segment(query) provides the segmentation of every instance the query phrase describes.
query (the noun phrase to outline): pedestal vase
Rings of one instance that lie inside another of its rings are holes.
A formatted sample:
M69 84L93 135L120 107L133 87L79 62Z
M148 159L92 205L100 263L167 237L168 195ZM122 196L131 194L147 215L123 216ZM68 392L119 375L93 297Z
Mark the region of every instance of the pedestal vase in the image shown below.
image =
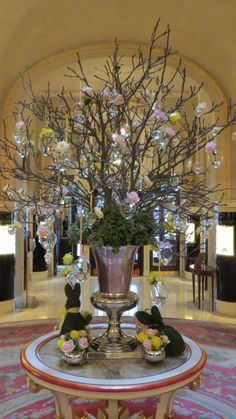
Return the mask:
M135 293L130 291L131 280L132 272L137 246L123 246L115 253L111 247L93 247L92 249L97 266L98 276L99 291L95 292L91 297L92 304L97 308L106 312L108 316L108 327L104 334L95 339L92 343L92 347L97 351L110 352L125 352L133 350L137 345L136 341L133 337L125 335L121 330L120 319L123 312L136 306L138 302L138 297Z

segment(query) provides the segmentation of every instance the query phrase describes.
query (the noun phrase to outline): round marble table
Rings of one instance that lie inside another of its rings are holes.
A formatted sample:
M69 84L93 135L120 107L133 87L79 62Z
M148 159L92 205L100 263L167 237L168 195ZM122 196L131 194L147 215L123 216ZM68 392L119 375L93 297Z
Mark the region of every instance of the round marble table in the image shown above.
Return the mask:
M144 360L136 358L126 359L90 359L84 364L80 366L71 366L62 360L61 352L57 349L56 344L58 336L58 331L49 333L34 340L25 347L21 354L21 362L26 372L28 386L31 391L36 392L43 388L52 391L55 403L57 418L72 419L73 415L69 396L76 396L82 398L107 401L106 415L99 413L99 418L107 417L112 419L129 417L128 411L119 416L119 400L131 400L153 396L157 397L156 419L171 418L173 397L176 390L187 385L195 391L200 385L200 376L206 362L206 355L201 346L185 336L186 349L183 355L176 357L168 357L163 361L157 364L151 364ZM127 325L129 329L133 329L131 325Z

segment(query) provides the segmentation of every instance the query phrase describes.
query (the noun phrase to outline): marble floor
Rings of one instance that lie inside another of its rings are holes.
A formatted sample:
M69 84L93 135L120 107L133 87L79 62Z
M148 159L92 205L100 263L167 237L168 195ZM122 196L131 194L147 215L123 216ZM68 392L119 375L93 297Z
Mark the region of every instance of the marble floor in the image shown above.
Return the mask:
M60 308L64 307L66 299L64 292L65 277L56 276L42 281L30 281L28 289L26 305L22 307L16 307L14 313L0 314L0 323L48 319L57 319ZM162 315L166 318L175 318L227 323L236 325L236 318L227 317L211 311L211 307L210 300L207 295L202 308L199 310L196 303L192 302L192 285L191 280L177 277L165 276L162 280L166 286L168 293L168 297L166 302L161 308ZM125 315L132 315L137 309L144 309L150 307L152 302L150 295L150 289L148 281L144 278L133 278L131 289L139 295L139 302L138 307L130 311L125 312ZM90 303L90 295L97 287L97 282L96 278L92 278L82 284L81 308L90 310L97 315L104 315L104 312L95 310Z

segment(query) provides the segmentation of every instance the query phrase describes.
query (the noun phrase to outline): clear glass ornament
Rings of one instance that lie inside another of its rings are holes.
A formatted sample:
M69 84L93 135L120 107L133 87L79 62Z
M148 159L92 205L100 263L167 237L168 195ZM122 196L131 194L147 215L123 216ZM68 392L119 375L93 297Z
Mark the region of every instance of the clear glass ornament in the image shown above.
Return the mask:
M19 133L15 134L13 134L13 138L16 143L20 145L26 144L25 143L25 138L26 140L25 136Z
M216 126L212 128L211 133L214 137L216 137L221 129L221 127L217 126Z
M153 130L151 134L152 138L155 140L161 140L163 137L162 132L159 130Z
M79 256L74 262L72 270L72 272L76 277L78 281L82 282L88 279L90 275L91 270L91 266L89 261L83 256Z
M183 233L186 231L187 227L188 226L187 221L185 217L182 217L178 215L175 215L173 218L173 224L175 229L178 230Z
M21 120L16 122L16 127L17 131L24 132L25 132L26 128L26 125L24 121Z
M135 205L130 203L127 198L126 200L125 198L119 205L120 212L122 216L126 219L130 219L134 216L135 212Z
M16 233L16 228L15 224L12 224L8 226L8 234L13 235Z
M206 109L206 104L204 103L199 103L195 108L195 114L198 118L199 117L205 113Z
M109 114L109 115L111 119L115 119L116 118L118 114L118 110L114 109L110 111Z
M52 261L52 253L50 251L46 251L46 253L44 257L45 262L48 264L50 264Z
M154 304L158 306L158 308L165 304L168 296L168 292L165 284L160 281L158 281L150 285L150 293L153 303Z
M121 165L122 160L120 152L116 151L115 151L111 154L111 158L114 165L119 166Z
M218 168L222 165L223 161L223 155L220 151L216 150L215 150L211 153L210 158L210 163L211 167L218 169L216 168Z
M180 180L178 176L177 175L173 175L170 180L170 184L173 188L174 186L175 191L181 190L180 189Z
M145 185L144 179L145 178L142 177L138 178L138 179L136 183L136 186L138 190L138 191L142 191L144 189Z
M203 172L203 168L201 164L198 163L200 162L196 162L192 165L192 169L194 173L198 175L199 174L202 172Z
M75 113L73 119L73 121L79 124L83 124L85 121L85 116L83 114L79 113Z
M168 265L172 258L172 250L169 246L165 246L165 245L161 247L160 252L161 263L166 266Z
M86 224L90 229L93 226L97 219L95 213L92 211L91 211L87 214L86 219Z

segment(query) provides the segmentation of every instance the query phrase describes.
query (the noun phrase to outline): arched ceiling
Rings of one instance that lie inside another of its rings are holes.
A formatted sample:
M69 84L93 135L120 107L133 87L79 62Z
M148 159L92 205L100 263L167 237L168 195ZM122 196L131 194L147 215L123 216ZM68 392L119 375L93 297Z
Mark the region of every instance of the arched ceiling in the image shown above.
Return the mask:
M168 23L172 30L171 45L181 54L199 65L212 75L227 97L236 101L236 80L234 74L236 66L236 0L182 0L178 1L174 0L10 0L1 2L0 28L1 26L0 53L1 66L0 71L0 106L4 101L5 97L21 72L27 68L44 59L67 49L83 47L95 43L104 43L113 41L116 37L123 42L134 42L138 44L148 44L151 31L157 18L161 16L161 26L163 30Z

